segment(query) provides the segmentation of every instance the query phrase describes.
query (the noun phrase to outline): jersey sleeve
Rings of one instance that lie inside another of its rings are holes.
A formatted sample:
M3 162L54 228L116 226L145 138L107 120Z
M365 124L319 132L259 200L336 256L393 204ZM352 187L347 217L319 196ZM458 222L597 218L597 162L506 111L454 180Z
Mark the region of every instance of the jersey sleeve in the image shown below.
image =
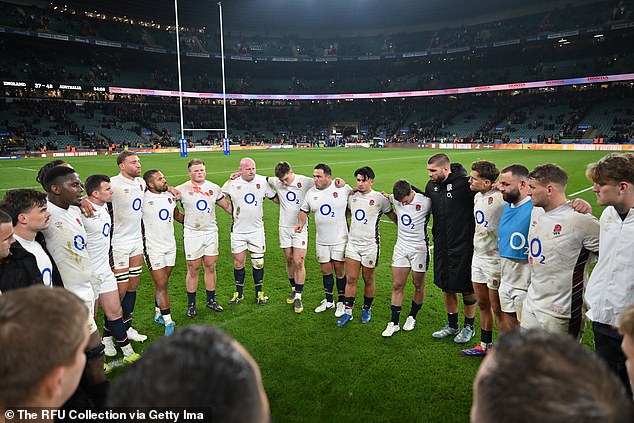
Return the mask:
M309 214L311 210L311 207L308 195L307 194L304 198L300 207L300 210L305 212L305 213Z
M392 207L390 199L386 198L381 194L380 195L380 196L382 204L381 203L383 213L388 213L392 211Z
M277 192L274 190L273 190L271 185L267 182L265 191L264 195L270 199L275 198L273 197L277 196Z
M221 192L226 195L231 196L231 180L230 180L226 182L225 182L221 189Z
M593 215L579 215L576 220L575 229L577 232L581 242L586 249L594 253L598 253L599 249L599 241L600 225L598 220Z

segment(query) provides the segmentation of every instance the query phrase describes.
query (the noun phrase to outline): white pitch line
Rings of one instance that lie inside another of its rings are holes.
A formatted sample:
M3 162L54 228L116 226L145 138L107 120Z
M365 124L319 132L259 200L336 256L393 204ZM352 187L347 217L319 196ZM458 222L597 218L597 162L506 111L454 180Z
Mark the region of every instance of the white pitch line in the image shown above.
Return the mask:
M568 195L572 197L577 195L588 191L592 189L594 187L592 186L589 187L584 189Z

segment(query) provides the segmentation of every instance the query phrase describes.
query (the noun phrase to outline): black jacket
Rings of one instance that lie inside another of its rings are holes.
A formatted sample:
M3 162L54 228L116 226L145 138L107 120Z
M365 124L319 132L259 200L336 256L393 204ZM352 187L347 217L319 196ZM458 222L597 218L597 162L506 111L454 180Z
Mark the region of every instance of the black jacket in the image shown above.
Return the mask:
M25 250L17 240L12 244L10 249L11 253L8 257L0 261L0 291L3 292L15 289L27 287L32 285L43 284L43 280L34 255ZM53 286L63 287L61 276L55 263L47 249L43 234L39 232L34 240L40 243L45 251L49 256L53 265L52 274L52 278Z
M463 166L454 162L451 166L451 173L445 181L439 184L429 181L424 194L431 198L432 204L433 223L432 232L434 243L434 283L444 291L466 293L473 292L471 280L471 264L473 252L473 241L475 226L473 212L475 192L470 190L467 173Z

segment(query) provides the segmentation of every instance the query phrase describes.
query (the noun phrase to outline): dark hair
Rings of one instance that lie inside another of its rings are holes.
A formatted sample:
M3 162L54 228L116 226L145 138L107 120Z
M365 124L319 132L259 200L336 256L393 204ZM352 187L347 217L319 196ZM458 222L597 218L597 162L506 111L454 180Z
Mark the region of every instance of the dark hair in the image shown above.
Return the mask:
M3 211L0 207L0 224L8 223L12 223L12 219L10 215L7 212Z
M123 163L128 157L137 155L136 153L128 150L124 151L123 151L117 155L117 165L119 165Z
M446 166L450 165L450 160L448 156L446 154L442 153L438 153L436 154L431 156L428 160L428 164L435 164L439 166Z
M192 325L177 331L169 337L162 337L145 351L142 358L127 369L121 376L116 379L110 391L109 407L207 407L213 410L213 422L249 422L262 421L263 405L256 371L250 360L238 349L238 345L233 339L217 328L199 325Z
M408 195L409 195L412 190L411 184L407 180L402 179L395 181L393 188L393 196L396 201L401 201Z
M510 172L514 177L524 178L528 178L529 172L528 168L523 165L519 164L512 164L503 168L500 172L501 173L506 173Z
M274 172L276 177L281 178L283 177L291 171L291 167L289 163L285 161L280 162L276 164Z
M477 391L475 408L481 421L492 422L538 422L542 423L579 422L632 422L631 399L627 398L622 385L602 361L568 335L548 332L541 329L521 330L517 328L500 336L491 356L485 359L493 361L479 376L475 387Z
M188 165L188 169L195 165L205 165L204 161L200 159L193 159L189 161Z
M52 168L44 174L43 186L46 192L50 192L52 185L58 184L60 179L64 178L71 174L76 173L74 169L63 166L57 166Z
M496 181L500 173L495 164L492 162L484 160L480 160L473 163L471 167L472 171L477 172L480 177L487 180L491 181L492 183Z
M92 175L88 177L85 181L85 187L86 195L89 196L95 191L99 190L102 182L110 182L110 178L106 175L100 174L95 174L97 175Z
M143 174L143 178L146 183L147 185L152 178L152 176L160 171L156 169L152 169L147 171Z
M322 170L325 175L332 176L332 172L331 168L327 165L322 163L318 163L314 168L316 170Z
M7 213L10 216L13 226L17 226L19 214L26 213L34 207L44 207L47 203L47 198L45 193L29 189L17 189L8 191L3 199L0 203L0 209Z
M53 168L67 163L65 161L60 159L56 159L47 163L40 168L36 177L36 182L37 182L42 185L43 189L44 187L44 179L45 175L49 170Z
M355 178L359 175L363 177L365 182L369 179L375 179L375 174L373 170L369 167L367 165L356 170L354 173Z
M536 167L529 173L528 178L530 179L534 179L542 185L546 185L550 183L558 184L565 187L567 183L568 177L565 171L560 166L550 163L552 164L546 164L540 165Z

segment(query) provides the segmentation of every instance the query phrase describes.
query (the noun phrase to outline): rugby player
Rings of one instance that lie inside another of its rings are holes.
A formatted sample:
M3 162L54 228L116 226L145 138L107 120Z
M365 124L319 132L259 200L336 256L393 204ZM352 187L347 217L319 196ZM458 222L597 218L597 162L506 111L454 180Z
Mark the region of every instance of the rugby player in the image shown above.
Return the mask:
M48 227L43 231L50 254L58 268L64 287L79 297L88 309L88 326L89 338L86 349L87 362L83 379L88 394L98 407L104 405L108 387L108 383L105 377L103 352L104 350L94 318L95 306L99 293L100 283L94 272L86 246L87 235L81 219L81 213L78 207L81 203L83 189L81 180L72 168L57 165L44 174L44 185L48 196L47 209L51 214Z
M392 276L393 282L391 306L392 318L382 333L382 337L389 337L400 330L400 317L404 295L404 289L411 268L412 274L412 279L415 289L410 311L403 326L403 331L412 331L415 327L417 314L422 307L425 296L425 276L429 261L429 250L427 230L427 225L431 211L431 200L423 194L414 192L409 182L405 180L398 180L393 187L393 194L388 197L393 206L397 218L396 222L398 231L396 243L393 250L392 267Z
M335 317L341 317L346 313L344 304L346 283L345 268L345 250L348 237L348 227L346 215L349 194L353 191L349 184L338 188L333 181L331 168L327 164L320 163L315 166L313 173L314 187L307 192L298 215L298 223L294 229L295 233L301 233L308 219L308 215L311 211L315 214L316 237L316 253L322 274L325 298L314 311L319 314L335 307L333 293L334 284L333 269L337 279L338 302L336 306Z
M256 303L262 305L267 304L268 300L263 291L264 263L264 256L266 249L266 245L263 218L263 202L265 198L275 199L276 195L267 182L265 177L256 174L256 164L254 160L247 157L240 160L239 170L240 176L233 180L229 180L222 186L222 192L231 198L233 222L231 233L231 243L234 265L234 278L236 286L236 290L228 304L237 304L244 300L243 292L245 275L246 255L248 249L250 254L253 270L253 276L255 287Z
M205 163L198 159L193 159L188 164L188 173L190 180L180 185L176 188L181 194L180 202L184 210L184 226L183 233L185 256L187 264L186 286L188 302L187 316L191 318L197 316L196 299L197 286L201 263L204 269L204 279L206 291L206 303L208 308L218 312L224 311L222 307L216 300L216 265L218 257L218 230L216 221L215 204L220 205L227 213L232 214L231 204L222 192L219 186L207 180Z
M592 216L576 213L566 200L565 191L568 176L562 168L553 164L544 164L537 167L529 173L529 193L534 207L532 211L528 237L530 276L531 280L523 307L521 324L522 328L540 327L551 332L567 333L577 340L582 334L584 325L583 316L583 293L587 277L588 268L591 263L591 253L597 253L599 248L599 221Z
M154 295L156 307L155 322L165 326L165 336L171 335L174 331L175 324L171 318L170 301L168 290L168 283L176 260L176 244L174 236L173 220L183 223L183 215L176 206L176 200L173 194L168 191L168 184L164 176L160 171L153 169L145 172L143 176L147 189L144 194L143 202L144 206L142 216L144 227L144 241L146 264L155 283Z
M474 199L474 208L475 230L473 242L474 250L472 261L472 280L478 306L480 311L481 341L475 348L463 350L462 354L470 356L484 356L492 345L494 316L501 322L502 314L498 292L500 281L500 259L498 245L498 228L505 203L501 192L493 187L499 175L499 171L493 162L482 160L473 163L469 181L471 190L476 192Z
M291 286L291 293L287 300L287 304L292 304L296 313L301 313L303 309L302 296L306 275L305 264L304 264L308 242L308 227L307 222L298 234L294 230L298 223L298 214L306 194L315 184L312 179L302 175L295 174L288 162L282 161L275 166L275 178L267 178L268 183L277 193L280 207L279 222L279 241L285 258L287 275Z
M105 314L104 333L102 339L105 349L105 355L111 357L117 354L113 339L113 334L124 355L124 361L128 364L139 359L140 355L135 352L128 338L123 320L116 279L109 264L109 257L111 226L111 218L107 208L107 203L112 201L112 191L109 177L105 175L92 175L85 180L86 200L91 203L94 210L91 218L82 214L82 221L87 234L86 247L96 275L100 282L98 301Z
M356 170L354 174L357 184L357 191L348 197L348 205L351 215L351 223L345 253L345 261L347 281L345 291L345 313L336 323L338 327L342 327L354 318L352 313L357 292L357 283L361 272L364 282L364 303L362 311L361 323L368 323L371 319L371 307L375 293L375 286L374 273L379 260L380 246L379 223L382 215L386 214L392 221L396 222L396 216L392 210L391 202L380 193L372 189L375 178L375 172L369 167L365 166Z

